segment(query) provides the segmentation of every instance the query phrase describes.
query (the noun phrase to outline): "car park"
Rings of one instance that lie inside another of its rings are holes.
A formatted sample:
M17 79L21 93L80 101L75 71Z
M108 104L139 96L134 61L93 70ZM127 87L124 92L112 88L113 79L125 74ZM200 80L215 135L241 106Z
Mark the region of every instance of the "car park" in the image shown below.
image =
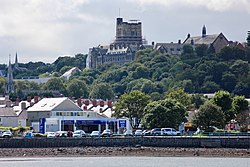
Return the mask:
M55 138L56 137L56 133L54 132L46 132L45 134L47 138Z
M162 133L161 128L153 128L151 131L151 135L154 136L158 136L162 135Z
M139 129L135 131L134 136L143 136L142 130Z
M9 130L5 130L7 131L1 131L0 133L0 137L3 138L9 138L13 137L13 135L11 131Z
M92 131L92 134L91 132L90 137L95 138L100 137L100 132L98 131Z
M167 136L177 136L181 134L178 130L177 132L174 128L163 128L161 129L162 135Z
M106 129L101 133L101 137L111 137L112 135L112 131L110 129Z
M77 131L73 132L73 137L77 138L86 137L86 133L82 130L75 130Z

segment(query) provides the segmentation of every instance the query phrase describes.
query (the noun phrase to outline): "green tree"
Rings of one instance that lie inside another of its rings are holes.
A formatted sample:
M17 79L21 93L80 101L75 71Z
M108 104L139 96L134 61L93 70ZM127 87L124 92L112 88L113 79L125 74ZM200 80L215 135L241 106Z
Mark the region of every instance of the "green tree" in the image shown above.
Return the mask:
M202 57L207 56L208 46L205 44L199 44L201 45L197 45L195 49L196 54L198 57Z
M225 91L221 91L223 90L216 92L213 98L212 97L212 102L218 106L221 107L222 110L225 116L226 123L227 122L228 122L235 117L235 116L232 110L231 111L232 105L232 99L233 101L231 94L229 92Z
M98 84L94 84L94 85L91 92L90 93L91 98L102 99L106 100L107 99L113 99L114 97L114 93L110 85L111 84L105 83L96 83Z
M187 94L189 93L184 92L184 89L182 88L174 88L176 89L172 89L167 93L166 98L173 99L179 102L185 106L186 107L188 107L191 103L191 97Z
M199 109L200 106L204 104L207 100L202 94L193 94L191 97L191 102L197 110L198 109Z
M0 77L0 94L4 94L5 88L5 79L2 77Z
M59 71L60 74L64 74L64 73L74 67L70 66L63 66Z
M195 126L200 127L206 131L207 131L212 128L211 127L211 126L215 126L216 127L221 128L224 126L225 122L225 117L223 112L220 107L214 104L209 101L207 101L201 106L200 107L199 111L195 113L195 114L192 121L193 122Z
M124 94L120 96L119 100L115 104L115 111L114 116L119 117L117 118L125 117L129 118L132 128L137 128L141 122L142 119L145 113L145 111L144 109L148 103L150 98L150 96L142 92L137 90L133 90L133 91Z
M233 99L232 104L232 108L235 114L238 114L243 111L248 109L248 105L249 105L247 100L246 100L244 96L234 96Z
M57 90L64 94L66 94L66 93L65 89L66 90L63 80L60 78L51 78L45 83L44 88L46 90Z
M167 99L159 101L152 102L148 104L145 108L145 112L146 112L143 118L143 124L146 128L161 127L172 127L177 128L180 123L186 121L186 111L184 106L180 103L172 99L167 98Z
M68 95L73 97L78 98L82 96L85 98L89 97L88 96L88 91L87 86L85 82L77 79L72 79L67 85L67 89Z
M246 39L247 43L247 44L250 48L250 31L248 31L248 35Z

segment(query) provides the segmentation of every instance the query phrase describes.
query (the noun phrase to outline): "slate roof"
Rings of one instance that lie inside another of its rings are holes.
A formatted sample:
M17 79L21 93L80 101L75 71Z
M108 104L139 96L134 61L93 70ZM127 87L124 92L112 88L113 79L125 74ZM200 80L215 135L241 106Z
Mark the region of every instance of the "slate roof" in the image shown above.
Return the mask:
M5 108L0 108L0 116L3 117L17 117L17 114L15 112L13 108L9 107L3 107Z
M28 111L51 111L60 104L64 101L68 99L65 97L61 97L59 98L44 98L37 103L32 106L33 107L28 108L27 112Z
M185 44L191 44L191 40L195 41L194 42L194 44L204 44L208 45L214 42L220 34L215 34L211 35L207 35L204 37L200 36L196 36L192 37L189 38L184 41Z

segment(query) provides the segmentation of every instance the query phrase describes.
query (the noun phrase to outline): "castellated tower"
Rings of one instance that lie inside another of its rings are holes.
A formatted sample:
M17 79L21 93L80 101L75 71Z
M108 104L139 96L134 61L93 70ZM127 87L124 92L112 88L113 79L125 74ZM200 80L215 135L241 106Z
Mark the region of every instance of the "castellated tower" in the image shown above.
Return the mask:
M140 21L136 20L130 20L130 22L123 22L123 18L117 18L116 27L116 38L114 44L125 45L123 46L135 45L140 46L142 43L142 24Z

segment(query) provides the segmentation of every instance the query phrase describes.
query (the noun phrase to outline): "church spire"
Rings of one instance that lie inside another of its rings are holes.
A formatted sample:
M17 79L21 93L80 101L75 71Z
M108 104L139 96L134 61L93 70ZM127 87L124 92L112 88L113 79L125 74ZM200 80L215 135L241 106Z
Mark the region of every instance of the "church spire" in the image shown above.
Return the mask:
M14 84L13 77L13 73L11 65L11 61L10 58L11 60L11 55L9 55L9 64L8 68L7 75L5 83L5 94L9 95L10 93L14 93Z
M206 29L205 24L202 29L202 37L206 37Z
M16 53L15 62L14 68L15 70L19 68L17 55L17 51Z

